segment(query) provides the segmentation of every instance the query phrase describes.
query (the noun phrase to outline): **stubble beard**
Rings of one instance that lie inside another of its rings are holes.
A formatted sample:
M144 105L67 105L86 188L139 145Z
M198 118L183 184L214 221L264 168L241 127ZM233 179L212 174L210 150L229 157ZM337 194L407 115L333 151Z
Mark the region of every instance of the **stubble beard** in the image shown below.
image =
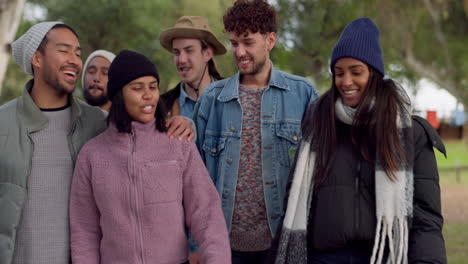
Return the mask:
M267 61L266 57L265 57L257 63L256 64L254 60L253 62L253 66L251 70L243 71L239 68L241 74L245 76L246 75L252 76L256 75L261 72L262 69L264 68Z
M85 88L84 91L84 98L87 103L92 106L95 106L100 107L106 104L109 100L107 95L108 94L103 92L101 95L97 96L95 96L91 95L91 94L87 88Z
M68 95L73 93L75 84L73 84L73 86L71 90L64 84L59 81L58 76L55 76L51 73L54 72L50 69L46 69L43 73L43 76L44 82L54 88L60 95L64 95L64 94Z

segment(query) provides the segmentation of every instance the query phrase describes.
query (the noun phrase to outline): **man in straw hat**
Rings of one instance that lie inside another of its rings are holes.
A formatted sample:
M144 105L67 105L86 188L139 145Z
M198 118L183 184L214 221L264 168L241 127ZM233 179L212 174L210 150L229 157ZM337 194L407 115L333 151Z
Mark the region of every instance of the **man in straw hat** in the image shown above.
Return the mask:
M192 119L194 106L199 96L207 85L214 81L222 79L216 68L213 58L213 56L225 54L226 50L224 46L211 31L208 21L205 17L195 16L184 16L179 18L174 26L163 31L160 35L160 44L167 50L173 54L174 62L181 79L181 82L177 84L175 88L161 96L169 108L171 116L181 115Z
M77 100L72 94L78 77L82 70L81 49L77 35L71 27L60 22L43 22L33 26L22 36L12 44L13 58L22 69L34 77L26 85L22 96L0 106L0 224L0 263L40 263L61 264L70 262L68 200L74 164L78 153L85 142L105 129L105 116L102 111Z
M195 108L194 118L197 128L197 146L221 197L224 215L229 229L232 254L232 263L264 263L273 239L280 225L285 210L284 201L288 177L301 136L301 120L309 104L319 96L309 80L274 69L270 57L270 53L276 43L276 12L265 0L238 0L228 9L223 18L225 31L229 34L233 54L239 70L236 75L209 85L201 96Z
M197 16L182 16L176 22L174 26L161 32L160 37L161 46L173 54L174 63L181 80L175 87L161 96L168 108L170 116L181 115L188 118L193 118L193 111L198 98L204 90L211 82L222 79L216 68L213 56L225 54L226 50L223 44L219 41L211 30L208 21L205 17ZM190 264L198 263L198 256L195 252L190 255ZM192 252L196 251L195 243L192 241L190 248Z

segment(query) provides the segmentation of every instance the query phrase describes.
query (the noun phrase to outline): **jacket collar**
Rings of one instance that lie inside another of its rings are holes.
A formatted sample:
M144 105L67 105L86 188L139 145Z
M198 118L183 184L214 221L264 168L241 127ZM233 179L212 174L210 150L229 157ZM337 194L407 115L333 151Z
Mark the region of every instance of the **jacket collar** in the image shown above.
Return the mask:
M155 128L155 120L148 123L142 123L135 121L131 122L131 133L123 133L119 132L115 124L111 122L108 127L106 132L110 136L106 137L110 144L121 147L121 148L126 149L130 148L132 143L132 137L136 136L139 140L137 141L146 143L150 141L140 140L146 138L159 133ZM154 138L151 139L154 140Z
M22 96L18 100L17 110L20 118L23 122L29 132L33 132L38 131L42 129L47 126L48 122L47 118L38 107L35 103L30 95L30 92L32 88L34 83L34 79L32 79L26 83L25 88ZM72 129L76 122L81 115L81 109L79 105L78 101L73 95L69 96L71 102L72 122Z
M179 101L182 107L188 100L189 100L194 103L198 102L196 101L198 100L193 100L187 93L185 90L186 85L185 82L181 81L176 87L177 88L178 86L180 90ZM210 75L210 84L216 81L213 76Z
M185 83L181 82L180 84L180 88L179 103L183 106L186 102L188 100L193 101L191 102L197 103L189 96L185 90Z
M228 101L233 99L237 99L239 96L240 77L240 73L238 71L236 74L227 80L225 85L219 95L218 98L219 101ZM270 77L268 87L276 88L285 90L289 90L287 83L284 76L280 71L275 69L273 62L270 73Z

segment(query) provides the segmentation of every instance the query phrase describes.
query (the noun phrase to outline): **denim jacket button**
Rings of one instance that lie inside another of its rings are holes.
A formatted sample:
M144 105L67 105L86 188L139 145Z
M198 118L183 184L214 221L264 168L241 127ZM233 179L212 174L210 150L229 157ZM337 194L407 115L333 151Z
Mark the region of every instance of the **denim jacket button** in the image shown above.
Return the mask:
M216 149L215 147L211 149L211 152L214 153L217 151L217 147Z
M236 131L236 128L233 126L231 126L230 129L232 132Z
M228 158L227 161L228 164L230 164L234 161L230 158Z
M225 199L228 198L229 195L226 191L223 195L224 200Z
M296 141L298 140L298 137L297 136L293 136L293 140Z

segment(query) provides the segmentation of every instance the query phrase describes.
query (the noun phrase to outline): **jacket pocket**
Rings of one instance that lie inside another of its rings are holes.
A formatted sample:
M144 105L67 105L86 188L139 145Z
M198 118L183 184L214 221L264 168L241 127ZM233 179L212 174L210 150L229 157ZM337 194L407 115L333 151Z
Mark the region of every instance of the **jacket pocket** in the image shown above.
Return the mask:
M4 252L0 254L0 259L4 259L5 256L10 255L7 259L12 257L13 253L14 244L16 233L17 228L20 221L21 214L23 206L26 196L26 192L24 188L18 185L11 183L5 182L0 184L0 210L1 214L0 221L0 228L2 235L2 241L1 250Z
M202 147L204 152L208 155L213 156L219 156L219 155L223 150L225 146L226 138L226 137L215 136L209 135L205 135L205 140Z
M280 123L276 124L275 127L277 139L277 152L278 162L284 166L289 167L293 164L295 155L298 147L298 144L302 138L301 133L301 128L300 121L297 121L297 123L290 122Z
M180 197L181 194L182 172L176 160L164 161L152 162L144 164L142 170L143 195L144 205L148 205L162 203L167 203L177 201Z

